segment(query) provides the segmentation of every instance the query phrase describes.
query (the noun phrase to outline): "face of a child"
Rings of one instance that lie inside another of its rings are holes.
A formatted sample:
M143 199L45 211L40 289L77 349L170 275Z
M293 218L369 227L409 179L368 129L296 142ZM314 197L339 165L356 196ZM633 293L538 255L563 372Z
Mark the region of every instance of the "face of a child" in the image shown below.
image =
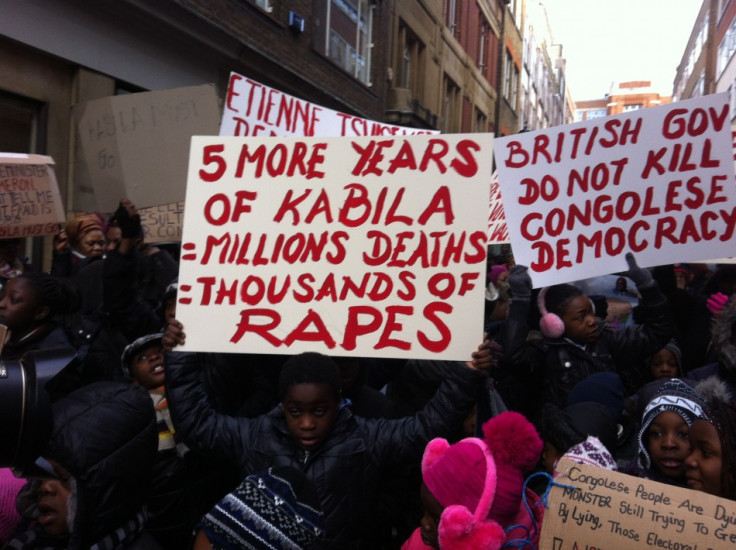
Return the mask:
M655 417L647 431L647 444L652 463L662 474L671 479L683 479L685 475L685 460L690 452L689 433L688 425L680 414L672 411L664 411Z
M69 472L53 461L49 461L53 466L60 479L44 479L39 488L39 499L38 503L40 514L38 518L38 523L46 534L56 536L66 535L70 533L68 522L69 518L69 510L68 503L72 493L71 484L71 476Z
M562 317L565 329L564 335L569 338L578 342L585 343L593 342L597 339L598 333L598 320L594 313L593 306L588 297L584 295L580 295L573 298L568 305Z
M105 236L101 230L94 230L86 233L79 239L75 248L82 255L90 258L102 256L105 250Z
M148 389L158 388L163 385L165 380L164 359L163 348L160 342L155 341L144 347L132 356L130 363L130 372L132 377L136 383Z
M438 534L438 528L441 516L444 508L429 490L423 482L420 489L420 495L423 507L424 513L420 521L420 532L422 540L425 544L435 549L439 549Z
M327 438L332 427L339 410L339 400L335 397L332 387L325 383L297 383L288 388L282 401L282 408L284 412L289 432L301 448L307 451L313 451L321 446Z
M5 325L15 333L13 337L23 336L45 318L44 309L40 305L32 283L20 276L9 280L0 294L0 323Z
M553 444L548 441L543 441L542 461L543 465L546 472L551 475L553 474L555 465L557 461L561 456L560 452L557 449Z
M686 474L687 484L689 488L717 496L721 496L721 479L722 459L720 438L714 425L702 418L694 421L690 428L689 436L692 450L686 461L687 470Z
M662 348L651 358L650 368L653 379L661 379L677 377L678 371L677 361L675 355L670 350Z

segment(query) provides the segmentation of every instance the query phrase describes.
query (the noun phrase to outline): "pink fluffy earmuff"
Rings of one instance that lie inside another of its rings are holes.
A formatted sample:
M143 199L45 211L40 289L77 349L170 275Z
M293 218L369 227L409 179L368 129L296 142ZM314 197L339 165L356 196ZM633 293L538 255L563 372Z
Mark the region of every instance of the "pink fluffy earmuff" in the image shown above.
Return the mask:
M441 514L438 530L439 546L444 550L462 550L472 548L482 548L490 550L499 550L504 543L506 538L504 530L497 522L487 517L491 508L496 490L497 474L495 463L490 451L484 442L476 438L466 438L460 443L469 443L478 446L486 460L485 481L482 494L474 511L469 510L466 506L457 504L447 506ZM422 468L423 472L437 461L451 447L445 439L437 438L429 443L422 461Z
M559 338L564 334L565 328L563 320L557 315L553 313L549 313L546 308L545 301L546 295L549 287L542 288L537 297L537 305L541 316L540 323L540 330L545 337L553 339Z

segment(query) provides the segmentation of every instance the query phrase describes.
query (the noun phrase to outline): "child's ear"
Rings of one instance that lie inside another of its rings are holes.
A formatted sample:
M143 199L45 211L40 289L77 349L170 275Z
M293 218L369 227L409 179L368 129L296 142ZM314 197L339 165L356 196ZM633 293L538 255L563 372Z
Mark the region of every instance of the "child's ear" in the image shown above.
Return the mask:
M39 308L34 317L34 321L42 321L48 318L50 314L50 309L48 306L44 306L40 308Z

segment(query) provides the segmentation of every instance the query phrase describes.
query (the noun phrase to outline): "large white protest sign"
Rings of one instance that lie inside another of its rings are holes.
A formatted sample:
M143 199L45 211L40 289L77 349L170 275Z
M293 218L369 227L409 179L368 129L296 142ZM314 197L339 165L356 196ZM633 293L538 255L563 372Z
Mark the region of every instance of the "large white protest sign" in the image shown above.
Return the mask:
M329 138L286 138L195 137L192 141L182 241L177 316L185 326L188 350L288 354L312 350L342 356L466 359L482 340L489 186L492 140L491 134L458 134L445 136Z
M505 211L516 262L528 266L536 287L626 270L625 253L632 251L641 267L736 255L736 196L728 94L717 94L586 122L498 138L494 144Z
M56 234L65 218L63 206L53 167L54 163L52 157L30 154L0 153L0 238L16 238Z
M352 136L438 134L438 131L392 125L351 115L337 111L297 98L237 73L231 73L227 90L220 129L220 136Z

